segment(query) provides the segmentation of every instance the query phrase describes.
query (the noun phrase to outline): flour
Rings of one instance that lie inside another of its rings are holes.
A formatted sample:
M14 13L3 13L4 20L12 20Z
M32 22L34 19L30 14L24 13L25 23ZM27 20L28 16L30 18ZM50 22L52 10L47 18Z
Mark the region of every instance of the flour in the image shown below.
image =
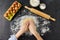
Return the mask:
M46 9L46 4L42 3L41 3L39 7L40 7L41 11L42 10Z
M21 17L21 21L18 23L20 23L20 27L23 23L21 23L25 20L23 19L32 18L36 26L38 27L39 21L38 22L37 17L29 15L26 15Z
M23 24L23 20L27 18L32 18L33 19L36 26L36 27L40 27L38 26L39 22L37 19L37 17L29 15L24 15L26 16L23 16L15 20L14 24L16 25L16 27L15 26L13 25L11 29L13 29L12 31L14 31L15 30L16 31L21 28L18 27L21 27ZM27 32L26 31L26 36L27 34L32 35L31 33ZM16 28L14 29L14 27Z
M51 22L43 18L32 13L26 10L23 10L21 14L20 13L20 17L18 14L19 17L16 17L10 24L11 27L10 27L13 34L16 34L20 29L23 24L24 19L30 18L33 19L34 22L36 26L37 30L38 33L41 34L42 37L45 33L50 31L49 25L50 23ZM25 32L26 37L27 36L31 36L33 34L31 33L28 31L29 32ZM21 16L21 15L22 15L23 16Z
M34 7L36 7L40 4L40 0L30 0L30 5Z

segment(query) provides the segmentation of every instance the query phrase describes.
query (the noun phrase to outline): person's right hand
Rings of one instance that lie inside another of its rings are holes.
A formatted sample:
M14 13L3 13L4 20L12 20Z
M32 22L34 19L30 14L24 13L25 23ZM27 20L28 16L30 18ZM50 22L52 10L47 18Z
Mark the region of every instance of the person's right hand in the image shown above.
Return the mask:
M43 40L40 35L36 30L36 27L34 22L31 18L31 20L29 20L29 30L37 39L38 40Z
M36 31L36 27L34 22L31 18L29 21L29 30L33 35Z

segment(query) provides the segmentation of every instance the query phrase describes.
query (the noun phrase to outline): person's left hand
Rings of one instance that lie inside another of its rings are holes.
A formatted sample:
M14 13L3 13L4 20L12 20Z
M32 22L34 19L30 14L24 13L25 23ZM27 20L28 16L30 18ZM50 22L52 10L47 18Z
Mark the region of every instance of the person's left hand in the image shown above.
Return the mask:
M29 24L27 20L25 20L21 26L19 31L17 32L15 36L17 37L15 38L19 38L19 36L20 36L27 31L28 31L28 26Z
M25 20L20 28L21 31L22 29L22 32L26 33L24 32L28 31L28 27L29 23L27 19L26 22Z

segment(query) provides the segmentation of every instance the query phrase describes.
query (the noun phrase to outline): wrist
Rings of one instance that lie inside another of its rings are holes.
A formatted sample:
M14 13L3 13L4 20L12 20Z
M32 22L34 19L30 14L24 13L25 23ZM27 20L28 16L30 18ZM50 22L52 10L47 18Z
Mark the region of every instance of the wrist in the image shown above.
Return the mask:
M22 32L24 31L20 30L15 34L17 35L15 35L17 39L24 33Z
M36 30L33 34L37 39L38 40L44 40L42 38Z

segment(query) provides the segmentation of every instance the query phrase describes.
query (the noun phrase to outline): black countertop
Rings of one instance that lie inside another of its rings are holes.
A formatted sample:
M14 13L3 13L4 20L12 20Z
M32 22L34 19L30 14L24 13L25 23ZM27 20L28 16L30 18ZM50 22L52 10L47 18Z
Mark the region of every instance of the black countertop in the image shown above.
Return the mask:
M56 22L52 22L51 20L52 24L52 27L51 32L43 36L44 40L60 40L60 26L59 28L60 24L60 0L41 0L41 3L45 3L47 6L46 10L41 10L44 12L50 15L55 18L56 18ZM8 35L12 34L10 32L10 22L6 20L3 16L3 15L5 12L14 1L15 0L0 0L0 40L7 40L10 36ZM16 0L22 3L22 5L24 5L31 6L29 4L29 0ZM39 10L41 9L37 8L35 8ZM33 40L33 38L29 38L32 40Z

